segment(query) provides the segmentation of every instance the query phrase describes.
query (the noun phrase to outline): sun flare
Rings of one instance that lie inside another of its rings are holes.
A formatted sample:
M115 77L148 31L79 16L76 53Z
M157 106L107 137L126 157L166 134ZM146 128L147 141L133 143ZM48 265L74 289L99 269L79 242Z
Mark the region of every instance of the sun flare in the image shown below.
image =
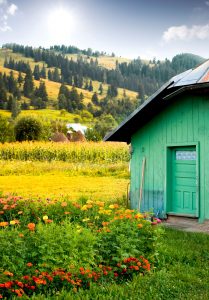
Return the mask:
M63 38L67 37L74 30L75 26L75 18L73 15L73 13L66 9L62 8L57 8L49 13L47 20L47 24L48 26L49 32L53 37L59 41L63 40Z

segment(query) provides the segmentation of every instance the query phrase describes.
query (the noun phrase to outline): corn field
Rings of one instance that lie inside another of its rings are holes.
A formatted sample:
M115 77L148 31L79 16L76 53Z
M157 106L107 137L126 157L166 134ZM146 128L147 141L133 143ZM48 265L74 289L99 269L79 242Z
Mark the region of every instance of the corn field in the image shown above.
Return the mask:
M64 143L42 142L24 142L20 143L10 143L0 144L0 160L11 160L34 161L55 161L78 162L95 162L93 163L102 162L110 163L121 162L125 162L129 161L129 155L128 146L124 143L101 142L97 143L92 142L78 143Z

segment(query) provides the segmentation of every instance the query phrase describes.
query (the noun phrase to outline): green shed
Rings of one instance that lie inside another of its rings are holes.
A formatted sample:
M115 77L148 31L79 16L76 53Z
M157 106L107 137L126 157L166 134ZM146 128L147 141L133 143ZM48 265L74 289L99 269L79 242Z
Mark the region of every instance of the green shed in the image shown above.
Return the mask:
M174 77L163 86L144 103L138 108L112 132L105 137L105 141L122 141L131 144L131 180L130 193L131 207L143 211L153 210L156 216L164 218L168 215L173 215L196 218L201 222L209 218L209 60L198 67L187 71Z

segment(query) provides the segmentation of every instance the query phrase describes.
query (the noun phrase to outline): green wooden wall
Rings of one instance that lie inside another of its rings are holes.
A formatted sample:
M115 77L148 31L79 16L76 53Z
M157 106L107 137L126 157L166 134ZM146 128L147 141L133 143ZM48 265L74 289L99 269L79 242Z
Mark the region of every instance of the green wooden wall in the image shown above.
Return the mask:
M153 209L155 213L162 217L166 212L166 206L169 201L169 167L167 162L168 156L168 150L170 146L196 145L198 153L198 166L199 176L198 180L199 198L199 220L209 219L209 97L197 96L180 96L175 100L169 106L140 129L132 136L131 142L133 150L131 161L131 204L132 208L138 208L139 200L141 176L142 172L142 163L144 156L146 160L144 179L143 194L141 206L141 210L146 211Z

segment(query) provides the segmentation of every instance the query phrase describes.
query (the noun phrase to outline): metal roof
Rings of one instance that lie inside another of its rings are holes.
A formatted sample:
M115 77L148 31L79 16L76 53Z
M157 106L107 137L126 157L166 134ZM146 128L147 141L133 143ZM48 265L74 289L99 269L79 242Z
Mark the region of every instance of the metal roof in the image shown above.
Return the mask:
M163 109L171 103L171 101L164 101L172 98L176 95L186 91L203 88L209 88L209 60L208 60L196 68L188 70L180 74L173 77L151 96L140 106L132 113L115 129L105 136L104 141L121 141L125 142L130 143L132 134L133 134L140 128L144 125L156 115Z

